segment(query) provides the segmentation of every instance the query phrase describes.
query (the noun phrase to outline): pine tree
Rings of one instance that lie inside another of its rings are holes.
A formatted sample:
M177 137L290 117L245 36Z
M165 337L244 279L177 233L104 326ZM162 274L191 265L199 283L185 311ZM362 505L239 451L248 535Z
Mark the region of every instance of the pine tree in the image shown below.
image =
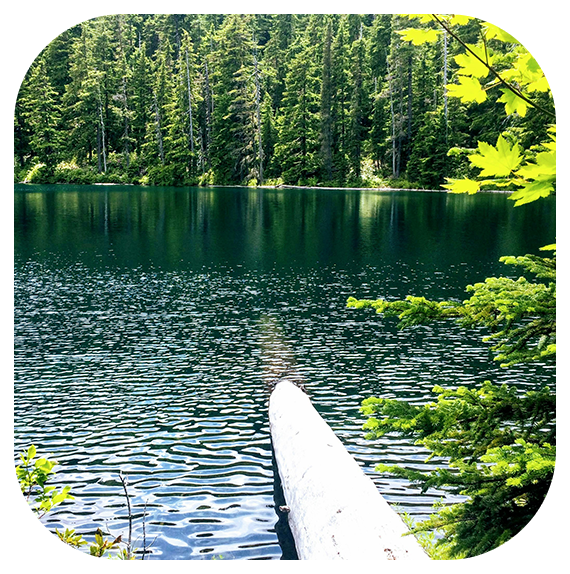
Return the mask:
M256 142L255 137L255 91L252 84L253 66L253 44L250 18L233 14L228 16L223 25L216 35L216 48L213 56L216 66L212 78L213 104L212 119L212 146L211 161L216 183L237 183L255 177Z
M272 106L274 110L280 109L285 87L285 78L287 70L287 64L290 55L289 50L292 43L295 29L295 22L298 16L291 14L277 14L273 16L273 22L270 31L270 37L263 49L263 59L267 72L267 90L272 100Z
M332 106L333 91L332 80L332 64L331 55L332 33L332 25L329 19L327 23L324 44L321 90L321 108L320 112L321 120L321 150L323 165L323 174L325 181L332 181L333 173L332 157L333 147L333 129Z
M333 136L332 149L333 179L342 186L346 181L348 170L348 163L347 156L348 152L349 122L350 91L349 68L349 47L347 27L347 18L344 14L340 19L335 37L332 46L332 55L331 83L333 87L332 94L332 107L331 111Z
M282 177L288 183L305 183L311 178L316 178L320 169L320 89L315 46L308 43L308 38L304 37L296 47L296 53L292 58L286 78L286 87L283 100L282 114L279 119L279 141L275 148L276 159L282 167Z
M352 43L351 52L351 76L352 90L350 102L349 122L350 120L349 138L347 144L348 149L351 173L352 177L357 181L360 179L363 144L366 134L367 128L368 106L368 99L366 82L365 57L365 41L362 35Z
M142 39L131 57L132 61L131 97L131 107L133 111L133 117L131 123L131 132L134 150L140 155L143 151L143 147L147 126L150 121L151 107L151 85L150 62L146 54L147 50L146 44Z
M29 72L22 112L30 131L29 147L34 156L45 165L49 177L53 171L58 161L60 142L60 131L61 109L57 101L57 91L51 86L44 59L40 57L33 65Z

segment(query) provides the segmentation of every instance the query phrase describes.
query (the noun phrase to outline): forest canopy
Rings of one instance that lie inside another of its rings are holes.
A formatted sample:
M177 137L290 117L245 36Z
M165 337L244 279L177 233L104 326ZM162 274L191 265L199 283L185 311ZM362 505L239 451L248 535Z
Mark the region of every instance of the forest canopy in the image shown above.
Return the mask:
M116 14L79 23L53 40L32 64L22 84L16 104L14 123L14 180L39 183L127 183L156 185L271 184L438 188L445 184L454 192L457 180L469 179L472 191L509 185L509 181L476 180L481 171L469 158L478 153L516 155L517 148L530 149L549 139L544 113L554 116L554 105L544 76L533 58L507 33L478 19L454 16L452 23L462 30L457 37L419 15L412 23L408 15L176 14ZM497 85L494 69L514 85L527 85L533 105ZM476 46L485 32L485 54L467 53L464 46ZM516 76L516 63L525 60L524 76ZM492 70L476 60L484 55Z

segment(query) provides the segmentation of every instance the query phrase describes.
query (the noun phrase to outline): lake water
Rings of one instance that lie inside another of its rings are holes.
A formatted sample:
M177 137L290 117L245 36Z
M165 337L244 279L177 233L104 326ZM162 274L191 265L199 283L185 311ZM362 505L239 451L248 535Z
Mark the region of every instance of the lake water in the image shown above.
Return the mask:
M370 395L401 398L420 404L431 399L432 386L474 385L486 379L531 388L554 383L554 368L536 365L503 370L493 362L481 330L463 331L450 322L398 332L395 321L367 311L346 308L347 297L399 299L409 293L434 298L465 298L464 286L494 274L518 275L518 270L498 262L499 256L538 253L538 247L555 241L555 198L515 208L505 194L453 195L441 193L364 191L155 188L108 186L35 186L15 188L15 453L34 443L39 453L59 460L56 485L70 485L76 499L43 519L50 529L66 526L90 536L99 527L116 535L127 532L127 511L118 472L127 476L135 518L136 547L142 548L142 514L146 505L146 543L154 542L146 559L280 559L283 555L275 529L274 478L267 411L269 382L285 373L302 381L313 403L388 500L418 519L426 516L442 492L422 493L401 480L377 475L373 467L380 461L422 466L426 454L402 438L389 437L373 442L364 440L359 403Z

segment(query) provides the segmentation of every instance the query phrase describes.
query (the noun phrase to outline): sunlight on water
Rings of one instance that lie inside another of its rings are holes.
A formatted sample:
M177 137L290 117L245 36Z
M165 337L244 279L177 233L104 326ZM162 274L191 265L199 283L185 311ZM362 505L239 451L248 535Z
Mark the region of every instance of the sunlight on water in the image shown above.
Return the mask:
M348 296L401 298L409 293L434 297L463 297L463 286L504 270L497 260L501 254L523 254L552 241L554 233L554 203L515 212L504 196L449 197L443 194L297 191L95 188L57 190L38 187L19 189L15 196L15 452L34 442L39 452L59 460L57 483L70 485L76 499L44 519L50 529L66 525L88 535L103 526L115 534L126 531L127 515L118 471L127 475L135 513L135 545L142 548L142 515L146 512L146 542L153 541L150 559L279 559L282 554L275 529L274 486L267 406L271 381L285 373L304 383L315 406L387 498L415 517L425 516L442 492L421 493L403 481L374 474L378 461L422 466L425 453L402 439L390 437L371 443L363 438L360 402L371 394L404 399L419 404L431 399L432 385L471 385L486 379L527 387L554 383L554 370L537 366L503 370L492 362L481 331L462 331L448 323L399 332L393 321L344 307Z

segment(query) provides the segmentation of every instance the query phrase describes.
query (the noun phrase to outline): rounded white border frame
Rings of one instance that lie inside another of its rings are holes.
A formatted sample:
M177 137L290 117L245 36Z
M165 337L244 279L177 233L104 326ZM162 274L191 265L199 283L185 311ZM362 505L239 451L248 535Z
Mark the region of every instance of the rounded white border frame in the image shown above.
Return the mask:
M33 44L19 64L11 81L4 110L4 181L5 232L5 308L8 319L4 325L5 354L4 416L4 479L6 564L9 571L37 564L68 572L78 568L85 572L98 572L102 567L123 570L123 561L94 562L93 558L60 543L31 513L19 491L13 470L13 347L10 343L13 339L13 196L9 191L13 184L13 115L17 94L24 76L31 64L50 42L69 28L90 19L112 14L193 13L338 13L437 13L470 15L492 23L513 35L532 53L544 71L554 94L557 116L559 157L567 157L568 123L568 106L564 101L569 83L562 60L567 52L567 26L570 6L553 4L512 5L478 4L379 4L330 4L326 5L296 4L111 4L87 9L69 16L48 30ZM570 502L566 485L570 483L568 436L568 417L557 418L559 444L554 480L545 502L530 523L506 544L486 554L465 560L422 562L422 572L454 572L480 574L481 570L500 568L510 574L525 573L570 527ZM177 565L165 566L175 572L196 569L225 568L223 561L182 561ZM567 162L558 162L558 188L562 190L562 197L557 199L557 222L561 221L561 213L565 208L564 185L567 181ZM561 414L569 404L570 383L561 382L557 387L557 409ZM566 271L565 256L567 241L564 226L557 226L558 251L562 253L562 271ZM274 568L314 569L314 564L300 561L290 563L271 561ZM392 572L415 572L414 563L387 562L385 567ZM160 571L165 568L164 561L136 562L148 571ZM231 569L255 568L256 561L232 561ZM343 573L349 565L329 561L326 568ZM558 372L566 372L566 359L561 352L558 359ZM558 336L561 349L565 349L566 335L564 325ZM378 564L366 561L364 548L362 567L378 568ZM259 561L260 567L267 568L269 561ZM564 296L558 312L564 313Z

